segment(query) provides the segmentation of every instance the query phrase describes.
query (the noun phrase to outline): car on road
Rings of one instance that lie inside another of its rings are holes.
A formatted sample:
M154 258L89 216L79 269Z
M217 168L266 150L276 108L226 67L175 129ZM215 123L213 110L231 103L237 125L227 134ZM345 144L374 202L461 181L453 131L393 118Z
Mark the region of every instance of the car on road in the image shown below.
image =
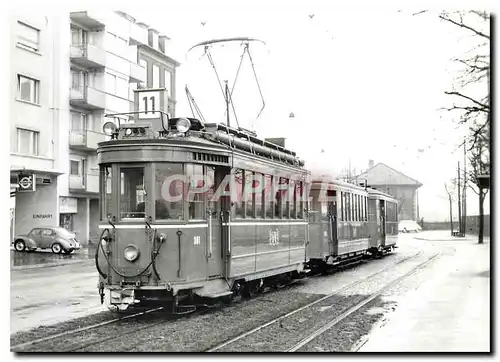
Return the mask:
M418 232L422 231L422 229L420 225L414 221L412 220L403 220L399 222L398 227L398 231L401 232L405 233L414 232Z
M42 249L51 249L53 253L57 254L64 253L69 254L81 248L81 244L75 239L75 234L61 227L35 227L30 232L25 235L16 235L13 240L14 249L19 252L28 251L33 251L39 248Z

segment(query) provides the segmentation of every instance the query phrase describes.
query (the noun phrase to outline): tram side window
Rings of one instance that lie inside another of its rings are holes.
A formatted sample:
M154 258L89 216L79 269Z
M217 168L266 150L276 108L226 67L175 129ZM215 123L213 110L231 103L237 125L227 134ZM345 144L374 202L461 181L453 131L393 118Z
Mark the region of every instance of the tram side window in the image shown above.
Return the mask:
M101 212L101 220L107 220L108 217L112 217L113 215L112 204L113 206L112 183L112 179L111 166L105 166L101 168L101 197L102 201Z
M233 178L234 191L231 192L231 200L234 204L235 218L244 218L245 214L245 210L243 201L244 183L244 170L240 169L236 169Z
M262 218L264 217L263 210L263 200L264 190L263 183L264 175L263 175L259 173L255 173L254 175L253 186L254 191L255 217L258 218Z
M295 189L295 181L293 180L289 180L289 185L287 201L289 205L289 218L294 219L296 218L296 207L297 201Z
M201 220L205 219L205 207L204 202L205 196L203 192L204 188L203 165L187 164L186 163L185 168L188 185L188 191L187 195L188 199L188 214L189 220Z
M356 195L356 221L360 221L360 203L359 201L360 195Z
M301 180L296 183L295 194L296 192L295 199L296 197L297 217L299 219L303 219L304 217L304 210L305 206L303 196L304 198L304 184Z
M289 180L281 177L280 180L280 189L281 209L282 211L281 216L284 220L290 218L289 211L290 213L290 202L289 195L290 197L289 186Z
M264 190L264 205L263 205L265 213L265 217L272 220L273 216L273 176L269 175L264 175L264 183L265 181Z
M143 218L146 216L145 203L146 192L144 185L144 169L142 168L121 168L121 182L120 205L120 218Z
M246 213L245 211L246 218L253 218L254 216L254 209L253 207L255 198L254 189L254 173L251 171L245 171L244 194L245 198L244 199Z
M206 198L208 203L208 207L210 208L212 212L219 211L220 211L220 200L215 200L214 197L216 191L215 184L215 168L211 166L205 166L205 171L206 177L205 179L207 184L206 185Z
M155 174L155 216L156 220L180 220L184 219L184 208L183 204L184 200L184 190L183 165L175 163L160 163L156 165Z

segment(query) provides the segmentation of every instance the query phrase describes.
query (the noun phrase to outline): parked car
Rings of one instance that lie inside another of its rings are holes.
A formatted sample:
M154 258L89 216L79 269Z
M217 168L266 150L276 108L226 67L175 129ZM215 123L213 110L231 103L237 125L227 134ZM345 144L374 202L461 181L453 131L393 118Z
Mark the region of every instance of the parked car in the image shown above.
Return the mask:
M412 232L419 232L423 229L415 221L411 220L403 220L399 222L398 229L399 232L407 233Z
M38 248L43 249L51 249L53 253L57 254L64 253L69 254L81 248L80 243L75 239L75 234L61 227L35 227L27 235L16 235L13 240L13 245L16 251L22 252L23 251L32 251Z

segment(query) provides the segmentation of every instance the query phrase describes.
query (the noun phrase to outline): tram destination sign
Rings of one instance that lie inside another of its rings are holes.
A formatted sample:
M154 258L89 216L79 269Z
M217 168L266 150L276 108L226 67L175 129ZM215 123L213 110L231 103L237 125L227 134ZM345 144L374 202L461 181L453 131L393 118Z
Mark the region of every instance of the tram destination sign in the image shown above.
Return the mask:
M18 186L19 184L18 192L32 192L36 191L36 182L35 175L33 174L19 174L18 177Z
M168 108L168 96L166 90L163 88L153 88L151 89L143 89L135 90L135 108L138 113L139 111L138 118L141 119L160 119L161 115L159 111L165 112L165 109Z

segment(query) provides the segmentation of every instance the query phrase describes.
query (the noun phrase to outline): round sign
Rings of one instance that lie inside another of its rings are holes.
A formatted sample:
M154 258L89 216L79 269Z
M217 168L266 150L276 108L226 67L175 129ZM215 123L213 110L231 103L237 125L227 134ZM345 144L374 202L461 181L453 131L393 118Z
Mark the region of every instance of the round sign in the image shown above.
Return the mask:
M24 189L30 188L32 185L32 181L30 177L24 177L19 181L19 185Z

